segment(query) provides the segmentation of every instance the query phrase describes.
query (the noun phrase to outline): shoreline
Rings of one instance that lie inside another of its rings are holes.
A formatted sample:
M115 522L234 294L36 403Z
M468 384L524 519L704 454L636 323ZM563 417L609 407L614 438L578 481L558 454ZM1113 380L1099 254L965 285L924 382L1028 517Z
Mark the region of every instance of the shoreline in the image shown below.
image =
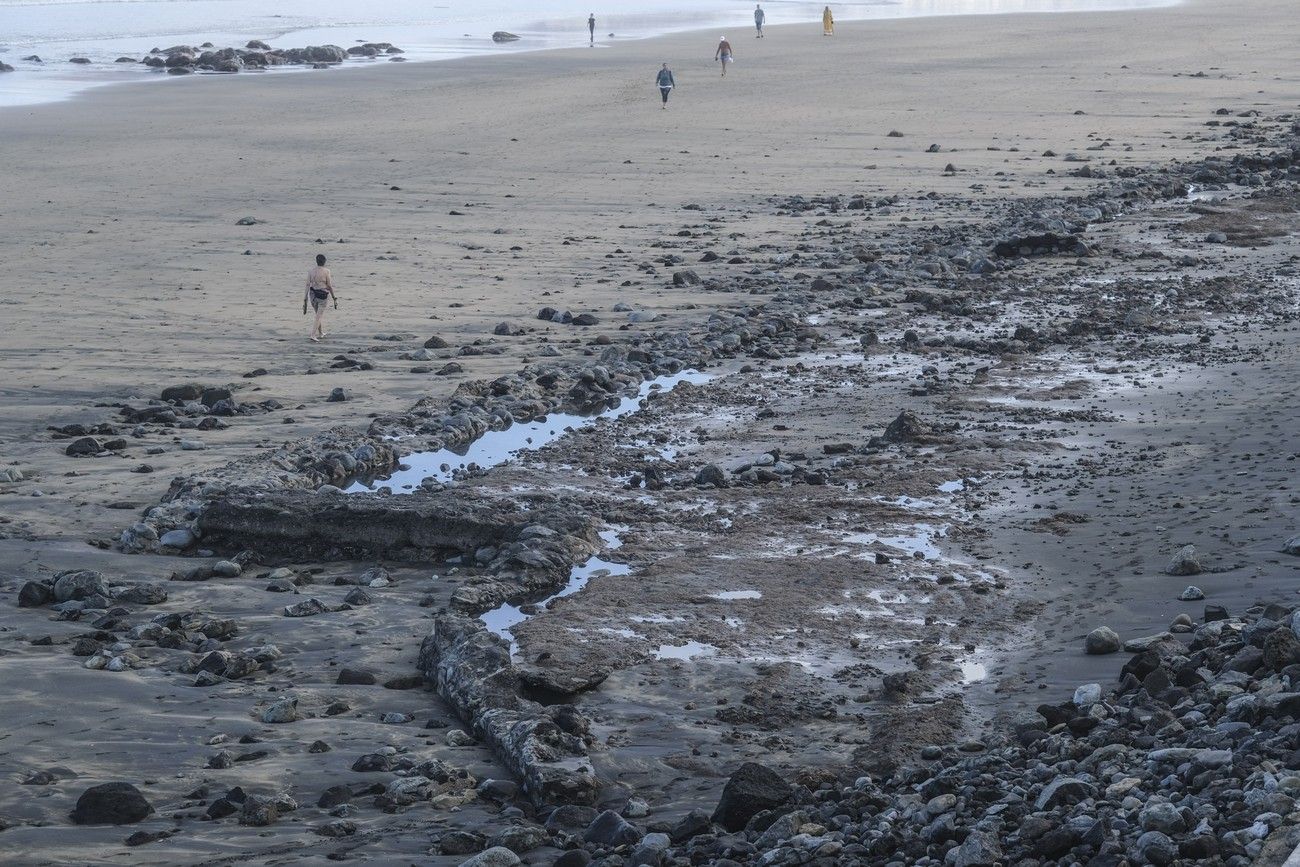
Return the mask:
M841 23L850 24L971 17L1038 15L1123 14L1174 8L1197 0L1136 0L1143 5L1130 7L1121 0L1107 0L1118 4L1110 8L1080 9L997 10L988 12L945 11L844 19ZM47 99L32 98L18 102L8 102L4 93L0 91L0 111L17 108L30 108L78 99L102 88L122 84L166 80L160 71L118 71L121 80L101 81L62 78L58 93ZM414 64L440 63L507 55L559 51L578 51L586 46L579 39L575 43L512 48L509 43L443 56L425 56L414 54L402 60ZM603 50L617 50L622 45L693 34L703 34L724 25L702 24L630 37L598 40L593 47ZM806 21L771 25L768 29L777 32L816 25L815 18ZM325 71L302 68L281 67L258 71L253 74L275 74ZM374 64L354 58L334 69L363 69ZM299 31L291 30L277 36L258 36L254 38L279 41ZM31 70L21 65L17 72L6 74L12 77ZM380 41L386 38L381 30L380 38L365 41ZM205 76L230 74L218 73L198 73ZM0 84L6 84L11 78L0 78Z

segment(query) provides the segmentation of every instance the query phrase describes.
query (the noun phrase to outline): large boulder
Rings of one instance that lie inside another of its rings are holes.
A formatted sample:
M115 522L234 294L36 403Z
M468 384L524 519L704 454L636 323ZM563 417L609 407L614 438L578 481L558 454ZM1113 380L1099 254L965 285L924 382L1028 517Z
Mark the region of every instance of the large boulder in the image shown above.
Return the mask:
M1167 574L1175 576L1187 576L1199 574L1203 569L1201 561L1195 547L1191 545L1187 545L1178 550L1171 559L1165 570Z
M173 402L178 401L182 402L198 400L205 389L201 385L194 383L185 383L167 387L162 390L161 397L162 401Z
M108 597L110 593L101 573L91 570L72 570L57 573L52 594L57 602L64 602L72 600L82 600L94 595Z
M883 435L885 441L891 443L903 443L916 441L930 434L930 429L915 413L909 410L903 410L887 427Z
M733 832L741 831L752 817L765 810L771 810L788 803L793 795L791 786L773 770L757 763L749 762L743 764L733 773L724 787L719 803L712 816L712 821Z
M154 808L133 784L121 782L114 782L91 787L81 794L71 815L72 821L77 824L129 824L139 822L154 812Z
M1279 671L1291 665L1300 663L1300 639L1291 628L1284 626L1274 630L1265 637L1263 649L1263 662L1265 666L1274 671Z
M515 34L504 31L497 31L492 34L493 41L497 43L504 43L508 42L519 41L521 37Z
M1090 655L1103 655L1115 653L1121 649L1122 643L1117 633L1108 627L1101 626L1088 633L1085 640L1085 652Z
M642 836L640 831L616 812L611 810L606 810L597 817L584 832L584 842L610 847L633 844L639 841Z

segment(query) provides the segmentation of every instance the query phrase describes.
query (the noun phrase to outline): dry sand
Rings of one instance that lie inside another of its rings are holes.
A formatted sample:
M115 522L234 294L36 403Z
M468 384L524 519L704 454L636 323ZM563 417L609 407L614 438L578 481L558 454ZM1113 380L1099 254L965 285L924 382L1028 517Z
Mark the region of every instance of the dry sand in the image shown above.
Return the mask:
M990 199L1084 191L1091 182L1067 176L1071 152L1137 166L1208 155L1219 137L1203 125L1219 107L1277 113L1294 107L1293 3L1249 0L1133 13L976 17L840 25L830 41L815 26L770 28L767 40L735 40L739 63L720 81L707 32L588 50L256 77L200 77L104 90L62 105L6 110L0 118L0 259L7 263L0 353L0 466L17 465L29 480L0 487L0 575L26 578L75 565L158 581L177 564L98 552L83 540L114 536L177 475L204 472L268 446L449 394L460 380L506 374L553 343L562 357L581 357L593 335L619 336L619 301L686 325L716 306L763 299L699 294L637 267L667 252L652 247L688 228L717 247L793 249L814 220L775 215L769 196L950 193ZM297 828L299 839L187 833L143 850L123 850L118 829L69 833L62 816L85 782L155 778L161 805L196 787L212 733L257 730L277 743L268 770L238 778L273 786L281 774L299 774L305 802L333 778L301 750L315 729L281 742L250 716L267 684L189 697L151 675L90 672L24 644L4 661L9 729L0 770L16 783L33 770L68 765L82 776L40 802L18 789L0 803L5 820L54 822L5 831L21 863L218 863L276 850L284 861L322 859L329 847ZM1113 490L1021 491L1023 506L1069 497L1078 511L1124 506L1072 531L1109 544L1096 563L1043 533L974 533L966 541L983 556L1042 566L1060 606L1043 640L1066 656L1095 621L1138 632L1169 618L1163 603L1180 579L1131 591L1131 566L1153 570L1171 536L1161 524L1110 548L1109 526L1138 518L1176 477L1148 487L1138 475ZM218 609L290 651L293 663L273 679L325 702L333 653L355 636L344 660L399 674L412 662L422 622L388 620L412 609L425 576L412 572L385 603L321 633L277 614L282 595L247 589L216 602L217 584L181 584L169 606ZM104 421L109 404L188 380L242 388L240 400L278 399L285 409L186 437L207 448L72 461L45 426ZM1268 372L1251 365L1248 397L1211 375L1186 380L1184 398L1152 405L1173 430L1115 426L1094 436L1167 450L1200 436L1203 448L1267 452L1268 434L1242 445L1235 431L1285 400L1298 361L1279 349ZM1264 549L1294 517L1294 501L1275 494L1269 518L1246 518L1255 486L1285 486L1285 455L1230 468L1231 479L1184 466L1191 484L1222 486L1232 523L1257 522L1215 556L1253 556L1261 595L1284 583ZM464 376L409 372L421 363L396 358L436 334L457 348L483 341L502 320L541 329L522 340L498 340L502 354L457 357ZM301 310L302 275L316 251L328 255L343 302L324 344L310 344ZM1098 661L1035 668L1033 653L999 688L1027 691L1109 676ZM430 834L416 826L359 847L355 859L422 858ZM356 720L390 709L443 718L450 712L425 692L358 701ZM670 666L646 706L678 691L712 691L714 671ZM85 631L4 605L2 623L23 638ZM532 321L541 305L597 314L602 324L582 332ZM427 749L487 776L501 775L484 750L438 745ZM1180 539L1231 530L1209 502L1176 530ZM680 84L662 112L652 75L666 59ZM340 726L335 749L373 747L373 734ZM374 370L341 372L328 367L339 352L374 362ZM674 568L661 523L640 540ZM861 236L877 241L899 217L876 216ZM708 278L729 274L724 259L691 266ZM645 687L625 672L610 683L625 694ZM827 440L839 419L804 436L810 446ZM761 447L757 427L741 427L737 441ZM1215 421L1187 429L1188 408ZM862 408L873 431L889 413ZM1132 244L1141 227L1124 226L1118 240ZM1119 395L1106 409L1138 412ZM391 736L415 748L422 732ZM324 402L341 385L353 400ZM1268 423L1296 429L1284 411ZM590 612L566 615L591 629ZM471 810L454 823L486 822ZM809 407L833 413L834 397ZM682 784L663 797L685 801ZM157 473L129 472L147 460Z

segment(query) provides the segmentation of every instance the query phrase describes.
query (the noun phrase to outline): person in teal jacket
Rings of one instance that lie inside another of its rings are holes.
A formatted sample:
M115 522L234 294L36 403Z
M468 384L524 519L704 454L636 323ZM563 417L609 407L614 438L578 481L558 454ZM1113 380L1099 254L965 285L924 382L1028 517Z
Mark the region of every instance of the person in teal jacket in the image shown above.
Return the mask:
M666 110L668 99L671 92L675 86L675 80L672 72L669 68L668 64L664 63L657 74L656 83L660 90L662 99L662 108Z

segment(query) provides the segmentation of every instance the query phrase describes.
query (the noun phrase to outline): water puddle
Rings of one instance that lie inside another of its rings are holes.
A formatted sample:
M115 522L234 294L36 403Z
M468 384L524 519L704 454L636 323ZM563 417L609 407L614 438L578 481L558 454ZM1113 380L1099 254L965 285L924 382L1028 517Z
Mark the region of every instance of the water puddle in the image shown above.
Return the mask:
M961 672L962 684L968 685L982 681L988 678L989 674L987 666L983 663L976 661L971 658L966 658L959 661L958 665Z
M931 500L903 495L895 498L879 497L872 497L874 501L910 510L932 512L943 508L941 504Z
M430 478L444 482L450 480L458 470L470 467L489 468L505 463L521 453L538 449L557 440L569 432L592 425L602 420L622 418L641 409L641 402L653 392L667 392L684 382L699 385L711 381L714 375L693 371L684 371L643 382L637 394L622 398L617 406L593 415L554 413L540 420L514 423L504 430L490 431L467 445L433 451L413 453L402 458L402 467L385 479L355 482L345 489L345 493L373 492L384 486L399 494L416 490L424 479Z
M648 615L633 615L628 618L631 622L650 624L665 624L679 622L684 622L686 618L681 616L670 616L658 614L652 614Z
M844 536L846 541L857 545L870 546L877 543L915 556L919 553L929 560L942 560L942 554L935 540L946 535L947 528L924 523L914 525L910 534L884 535L873 533L849 533Z
M1189 184L1186 196L1188 201L1213 201L1226 199L1242 188L1235 190L1231 188L1213 189L1203 188L1195 184Z
M535 604L539 610L544 610L553 600L569 596L582 590L591 578L602 575L611 577L628 575L632 569L628 565L604 560L598 554L573 568L566 586L554 594ZM510 653L513 660L518 648L512 629L533 616L522 611L518 606L508 603L504 603L496 608L483 614L479 618L489 631L510 641ZM615 531L609 530L600 532L601 539L605 542L605 550L614 550L622 545Z
M762 598L762 592L755 590L738 590L736 591L724 591L717 593L711 594L710 598L726 601L739 600L757 600Z
M715 646L698 642L691 640L680 646L662 644L653 654L655 659L660 660L670 659L688 661L700 657L710 657L715 655L719 652L719 648Z

